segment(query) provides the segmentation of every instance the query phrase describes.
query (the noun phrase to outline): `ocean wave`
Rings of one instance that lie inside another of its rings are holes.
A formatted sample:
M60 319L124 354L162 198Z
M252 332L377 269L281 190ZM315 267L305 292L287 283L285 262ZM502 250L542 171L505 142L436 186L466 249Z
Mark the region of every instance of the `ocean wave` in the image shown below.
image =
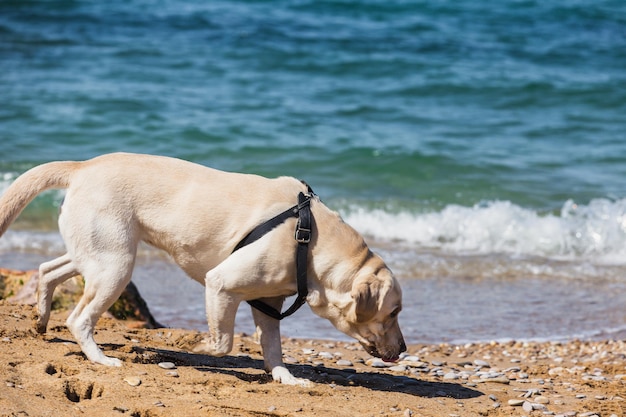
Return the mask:
M58 232L52 232L17 230L8 230L0 239L0 253L28 253L39 254L49 256L59 256L66 252L63 240Z
M441 250L445 252L483 255L501 253L519 256L532 256L561 260L581 260L607 264L626 264L626 200L594 199L586 205L580 205L571 200L565 202L560 211L553 213L543 213L505 201L489 201L469 207L451 204L438 211L419 213L404 210L396 212L376 208L370 209L355 205L340 210L345 220L359 231L376 239L405 242L421 248Z
M18 174L15 172L0 172L0 195L2 195L13 181L17 178Z

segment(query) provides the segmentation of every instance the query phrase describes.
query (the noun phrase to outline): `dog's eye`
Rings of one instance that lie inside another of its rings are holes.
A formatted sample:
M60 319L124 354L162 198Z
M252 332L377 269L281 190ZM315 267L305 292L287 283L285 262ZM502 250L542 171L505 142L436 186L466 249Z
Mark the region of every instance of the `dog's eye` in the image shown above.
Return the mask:
M402 309L398 308L394 310L390 315L390 316L392 319L398 316L398 315L401 310Z

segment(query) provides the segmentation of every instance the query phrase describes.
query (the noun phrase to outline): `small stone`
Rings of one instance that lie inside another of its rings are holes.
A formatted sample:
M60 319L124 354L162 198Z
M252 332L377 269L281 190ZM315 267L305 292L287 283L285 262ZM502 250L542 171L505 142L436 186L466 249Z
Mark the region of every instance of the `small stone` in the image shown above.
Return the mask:
M516 407L517 406L521 406L527 401L520 399L512 399L508 400L508 405Z
M390 371L395 372L405 372L407 369L407 367L403 365L396 365L388 368Z
M275 406L270 406L268 409L269 412L273 412L276 411L277 407Z
M350 361L345 359L341 359L336 362L336 363L338 366L342 366L349 367L353 366L353 363Z
M544 396L538 396L534 398L535 402L541 404L549 404L550 402L549 398L548 398Z
M607 397L603 395L597 395L596 394L595 399L600 400L605 400Z
M495 376L497 377L482 379L481 382L488 382L504 384L509 384L510 382L510 380L505 376Z
M475 361L474 359L474 364L482 368L483 367L490 367L489 363L486 362L486 361L478 359L476 359Z
M164 375L171 377L173 377L178 378L179 376L178 372L176 371L169 371Z
M304 348L303 347L302 352L307 355L311 355L315 353L315 350L314 349Z
M524 398L529 398L533 396L534 395L538 395L540 391L541 390L534 388L533 388L526 390L526 391L523 395Z
M141 383L142 382L140 378L132 376L128 377L125 377L124 380L126 382L131 386L139 386Z
M530 402L526 401L524 401L522 405L522 409L525 411L530 413L531 412L534 410L533 406Z
M549 375L552 376L558 375L562 373L564 370L564 368L562 367L554 367L556 368L551 368L548 372Z
M323 351L319 353L318 356L319 357L323 359L331 360L335 358L334 357L331 353Z
M431 364L436 367L440 367L445 365L445 363L440 361L431 361Z
M582 394L578 394L577 396L576 394L576 399L585 399L586 397L586 395Z
M153 404L157 407L165 407L165 405L160 401L158 401Z
M406 417L411 417L413 416L413 412L409 409L408 408L404 410L403 416Z
M428 366L428 364L424 362L405 359L404 359L397 363L404 365L415 368L424 368Z
M297 364L298 362L299 361L295 358L291 356L285 356L283 359L284 363L291 364Z
M170 362L161 362L157 365L161 368L166 369L175 369L176 367L174 363Z
M448 372L450 373L446 373L443 377L444 380L455 380L459 378L459 376L457 373L453 372Z
M496 400L497 402L497 397L495 395L491 394L489 395L489 399L495 402Z
M2 337L2 342L11 342L11 339L8 337L4 337L3 339Z
M368 359L366 362L367 365L376 368L386 368L394 365L389 363L388 363L378 358L371 358L373 359Z

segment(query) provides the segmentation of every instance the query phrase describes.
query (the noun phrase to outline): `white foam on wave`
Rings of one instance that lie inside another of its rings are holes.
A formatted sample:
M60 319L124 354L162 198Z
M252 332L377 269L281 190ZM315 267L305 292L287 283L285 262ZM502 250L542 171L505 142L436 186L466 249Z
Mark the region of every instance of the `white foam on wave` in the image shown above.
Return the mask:
M3 172L5 173L0 173L0 195L2 195L13 181L17 178L18 174L14 172Z
M478 254L482 255L500 253L524 256L534 256L562 260L583 260L607 264L626 264L626 200L593 199L588 205L580 205L570 200L565 202L559 213L541 214L533 210L521 207L507 201L492 201L469 207L450 204L439 212L417 213L404 211L396 212L352 206L341 212L344 219L359 231L376 239L404 241L422 248L435 249L453 253Z
M58 256L65 252L65 247L61 237L58 231L45 232L18 230L8 230L0 239L0 252L16 252L33 253L45 255Z

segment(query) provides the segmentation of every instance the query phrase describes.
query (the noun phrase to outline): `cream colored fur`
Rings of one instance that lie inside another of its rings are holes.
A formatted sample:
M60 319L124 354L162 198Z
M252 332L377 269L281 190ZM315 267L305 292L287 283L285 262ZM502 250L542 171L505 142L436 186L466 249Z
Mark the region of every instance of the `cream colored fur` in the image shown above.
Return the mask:
M52 294L57 285L80 272L85 278L85 293L66 322L89 361L111 366L121 366L120 359L105 356L94 340L93 333L97 320L119 296L131 278L138 243L143 241L166 251L187 274L206 287L206 311L209 328L208 340L195 350L220 357L232 351L235 313L241 301L260 298L280 309L286 296L296 293L294 219L290 219L259 240L231 254L238 241L258 224L294 205L299 192L306 192L306 187L298 180L288 177L269 179L253 175L223 172L174 158L134 154L114 153L81 162L53 162L33 168L18 178L0 198L0 235L4 233L26 205L38 194L49 188L67 188L59 219L59 229L66 245L67 254L40 266L37 331L45 333L50 313ZM312 199L311 208L314 219L308 266L309 304L314 313L331 321L336 328L359 341L370 354L394 361L406 347L396 318L401 306L401 291L397 281L382 260L371 252L360 235L317 199ZM260 338L266 368L277 382L306 385L308 381L293 377L282 362L279 322L253 309L253 315Z

